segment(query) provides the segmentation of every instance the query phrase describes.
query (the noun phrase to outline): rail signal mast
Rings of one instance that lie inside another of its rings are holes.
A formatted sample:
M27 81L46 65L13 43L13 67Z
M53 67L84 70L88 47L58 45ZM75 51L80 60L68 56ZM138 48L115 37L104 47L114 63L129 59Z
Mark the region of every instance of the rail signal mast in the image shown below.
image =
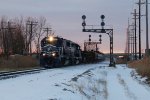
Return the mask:
M101 23L101 27L103 28L99 29L94 29L92 28L88 29L84 28L86 27L86 20L85 22L86 17L84 14L82 17L83 21L82 26L83 26L83 30L81 31L86 32L99 33L104 33L109 35L110 41L110 62L109 66L111 67L115 67L115 64L113 56L113 29L106 29L104 28L105 24L104 22L105 16L103 15L101 15L102 22Z

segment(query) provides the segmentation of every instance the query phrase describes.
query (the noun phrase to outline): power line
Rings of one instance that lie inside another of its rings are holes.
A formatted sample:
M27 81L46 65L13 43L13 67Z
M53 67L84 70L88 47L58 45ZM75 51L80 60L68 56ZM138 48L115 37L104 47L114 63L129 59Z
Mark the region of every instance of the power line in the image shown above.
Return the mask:
M47 27L46 29L45 27L43 31L46 31L46 36L48 37L50 33L51 35L52 29L52 28Z

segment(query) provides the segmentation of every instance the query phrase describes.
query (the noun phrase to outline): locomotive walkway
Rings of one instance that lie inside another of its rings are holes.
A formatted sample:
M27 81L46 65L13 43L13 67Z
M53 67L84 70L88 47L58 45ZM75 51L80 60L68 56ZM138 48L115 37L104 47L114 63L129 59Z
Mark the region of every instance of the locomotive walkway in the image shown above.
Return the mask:
M11 78L6 80L0 80L0 94L1 100L147 100L150 96L150 87L143 82L144 78L140 78L140 76L136 75L135 70L127 68L127 66L125 65L116 65L116 68L112 67L107 67L109 66L109 62L101 62L103 63L82 65L71 66L60 68L50 69L42 71L39 73L23 75L15 78Z

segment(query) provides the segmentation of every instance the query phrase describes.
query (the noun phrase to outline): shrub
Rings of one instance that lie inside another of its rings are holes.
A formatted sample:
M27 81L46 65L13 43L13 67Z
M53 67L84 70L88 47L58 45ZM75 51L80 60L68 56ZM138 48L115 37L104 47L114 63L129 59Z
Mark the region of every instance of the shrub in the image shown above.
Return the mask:
M39 66L38 65L38 61L30 56L15 55L11 55L8 60L5 60L5 59L1 57L0 60L0 70L9 71L14 70L18 70L29 69L35 67Z
M150 78L150 57L145 57L144 59L136 61L132 61L128 62L128 65L131 67L136 69L138 73L144 77L146 76Z

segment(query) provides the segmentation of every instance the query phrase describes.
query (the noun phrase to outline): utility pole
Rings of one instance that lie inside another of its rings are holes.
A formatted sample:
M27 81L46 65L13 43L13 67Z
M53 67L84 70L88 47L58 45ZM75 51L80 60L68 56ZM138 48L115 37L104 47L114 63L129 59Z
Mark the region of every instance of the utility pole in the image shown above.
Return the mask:
M130 13L133 14L134 18L133 17L134 21L134 34L135 40L134 38L135 47L134 45L135 49L135 61L137 58L137 24L136 26L137 21L135 20L139 19L136 17L139 16L137 12L136 13L136 9L134 9L134 13Z
M139 6L139 59L141 59L141 0L139 0L139 4L138 2Z
M144 4L145 4L145 2L141 2L141 0L138 1L140 2L136 3L139 5L139 59L143 58L142 57L141 52L141 16L145 16L146 15L141 15L141 5Z
M2 38L3 49L2 52L5 53L5 46L4 48L5 40L5 32L4 28L5 30L4 26L4 22L2 20L1 25Z
M130 34L130 39L131 43L130 41L131 47L131 56L133 61L135 54L135 47L134 49L135 44L134 46L135 42L134 44L135 40L134 42L135 37L134 36L133 29L130 30L132 30L132 34Z
M132 39L133 41L132 34L130 34L130 39L131 43L130 41L131 47L130 46L131 50L131 58L133 61L133 56L132 58L133 54L133 43Z
M131 60L133 60L135 55L135 50L134 46L135 48L135 43L134 38L135 40L134 31L134 25L132 24L128 26L132 28L129 28L129 40L130 54Z
M29 21L28 20L27 25L31 26L28 28L30 28L29 35L29 50L31 54L32 52L32 44L31 46L32 42L31 44L33 36L33 26L36 26L38 22L33 21Z
M11 51L10 48L13 49L12 46L13 48L12 44L13 46L13 37L11 36L13 36L11 32L12 29L16 29L11 27L11 22L8 21L8 23L6 22L1 22L2 28L1 27L3 38L3 43L4 53L6 56L7 61L8 59L10 50L11 52L12 50ZM7 27L4 27L4 23L7 23Z
M149 49L149 45L148 36L148 0L146 0L146 49Z
M127 42L128 45L128 49L127 47L128 51L128 59L130 59L130 35L129 24L129 20L128 18L128 23L127 34L127 38L128 44Z
M47 28L49 27L43 29L45 30L42 31L46 31L46 35L48 38L49 34L49 31L51 35L52 28Z
M150 54L149 45L149 41L148 28L148 3L149 5L148 0L146 0L146 4L145 2L146 6L146 48L145 52L146 56L149 56Z
M10 25L13 23L8 21L8 35L10 35L9 39L11 40L8 40L12 42L9 43L8 41L9 45L8 47L10 48L11 46L12 52L13 54L14 49L14 45L13 47L14 42L13 38L13 34L12 30L17 29L15 28L14 28Z
M132 55L134 55L134 43L133 38L134 40L133 32L134 34L133 29L134 28L130 28L135 26L133 24L129 25L129 19L128 22L128 27L127 31L129 32L127 32L128 38L128 58L130 59L131 56L133 59Z
M7 22L3 22L3 20L1 23L2 27L1 27L3 38L3 43L4 55L5 55L7 60L8 60L8 27L5 26L4 28L4 23L8 23Z
M136 25L134 26L135 32L135 60L137 60L137 42L136 39L137 41L136 32L136 26L137 28L136 22L136 18L137 20L136 15L137 17L136 8L134 11L135 15L134 16L135 20L134 24Z

